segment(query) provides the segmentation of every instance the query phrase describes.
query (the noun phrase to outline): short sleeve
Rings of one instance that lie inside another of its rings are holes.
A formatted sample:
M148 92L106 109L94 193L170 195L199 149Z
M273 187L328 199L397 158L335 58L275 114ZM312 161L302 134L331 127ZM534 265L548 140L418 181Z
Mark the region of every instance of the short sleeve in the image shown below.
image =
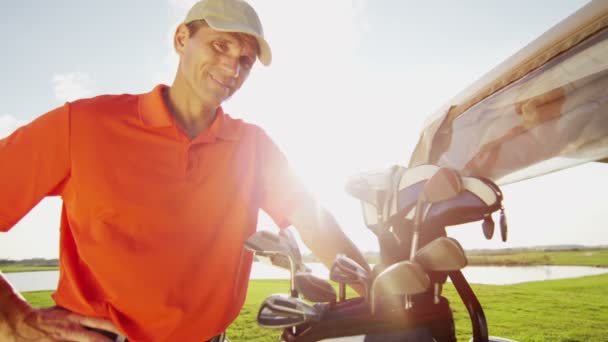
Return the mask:
M290 166L285 156L276 145L261 128L257 140L259 160L258 161L262 194L261 197L261 207L274 221L280 228L284 228L290 225L288 217L294 210L308 195L307 191Z
M11 228L37 204L46 196L60 195L61 186L68 177L70 168L70 159L69 146L70 136L69 105L67 104L39 117L28 124L19 128L10 135L0 141L0 231L7 231Z

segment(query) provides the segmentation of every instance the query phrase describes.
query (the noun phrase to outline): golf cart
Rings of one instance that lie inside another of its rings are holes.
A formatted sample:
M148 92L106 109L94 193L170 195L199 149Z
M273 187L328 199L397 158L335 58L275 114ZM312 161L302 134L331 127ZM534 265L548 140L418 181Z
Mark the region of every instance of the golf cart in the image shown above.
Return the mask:
M285 341L390 341L455 341L454 323L449 301L441 294L448 277L468 311L471 321L472 341L507 341L490 335L482 306L461 272L468 262L459 243L446 234L452 226L479 221L485 238L492 238L498 225L502 241L507 241L507 225L500 187L519 181L593 161L608 161L608 1L592 1L584 7L549 30L459 94L428 120L407 166L395 166L385 170L363 174L349 180L346 191L360 201L366 226L377 236L380 248L380 263L375 265L373 274L368 274L345 256L338 256L330 271L330 278L341 284L338 296L328 289L324 280L304 280L298 293L294 276L291 295L273 295L263 302L258 315L258 323L264 327L281 329ZM366 289L365 297L345 299L343 284L362 283ZM304 298L316 303L312 305L299 299L301 293Z

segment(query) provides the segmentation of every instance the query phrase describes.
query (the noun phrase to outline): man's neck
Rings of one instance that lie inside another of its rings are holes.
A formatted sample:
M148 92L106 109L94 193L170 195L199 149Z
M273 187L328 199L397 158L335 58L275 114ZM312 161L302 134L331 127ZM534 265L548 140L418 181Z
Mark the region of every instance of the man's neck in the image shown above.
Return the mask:
M176 82L162 95L166 103L177 124L187 133L190 138L194 138L209 127L214 119L219 106L209 106L204 104L195 96L189 96L190 93L188 89L180 89L180 84Z

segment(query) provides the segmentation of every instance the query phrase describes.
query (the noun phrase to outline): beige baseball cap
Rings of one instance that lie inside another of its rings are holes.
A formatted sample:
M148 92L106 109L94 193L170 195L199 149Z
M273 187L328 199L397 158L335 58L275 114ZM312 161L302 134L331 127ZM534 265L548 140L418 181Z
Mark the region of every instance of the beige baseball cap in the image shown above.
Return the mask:
M210 27L218 31L229 32L239 32L253 36L257 39L260 50L258 58L263 65L270 65L272 57L270 46L264 38L262 25L256 12L249 4L242 0L200 0L189 11L183 23L185 24L197 20L205 20Z

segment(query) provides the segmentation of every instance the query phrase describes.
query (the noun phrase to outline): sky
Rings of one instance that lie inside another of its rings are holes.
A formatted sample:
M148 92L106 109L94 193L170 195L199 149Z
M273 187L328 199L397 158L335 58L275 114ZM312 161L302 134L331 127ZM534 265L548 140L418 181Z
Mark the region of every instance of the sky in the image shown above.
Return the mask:
M273 63L269 68L258 64L241 90L224 105L227 113L263 127L287 156L295 171L323 206L332 213L349 237L362 251L377 251L377 241L363 223L359 202L345 193L344 186L350 177L361 172L383 169L395 164L406 165L426 119L455 95L504 60L588 2L580 0L501 1L497 0L427 1L391 0L249 0L258 12L273 52ZM20 126L67 101L102 94L140 93L149 91L158 83L171 84L178 61L172 47L173 31L194 0L160 0L50 1L22 0L0 2L0 39L3 43L3 52L0 56L0 137L4 137ZM480 223L448 228L448 235L458 238L464 248L498 248L563 244L608 245L608 212L605 208L607 164L592 163L503 187L510 231L508 243L483 238ZM61 202L60 198L46 198L6 234L0 234L0 258L58 257L58 230ZM259 229L277 230L268 218L262 213Z

